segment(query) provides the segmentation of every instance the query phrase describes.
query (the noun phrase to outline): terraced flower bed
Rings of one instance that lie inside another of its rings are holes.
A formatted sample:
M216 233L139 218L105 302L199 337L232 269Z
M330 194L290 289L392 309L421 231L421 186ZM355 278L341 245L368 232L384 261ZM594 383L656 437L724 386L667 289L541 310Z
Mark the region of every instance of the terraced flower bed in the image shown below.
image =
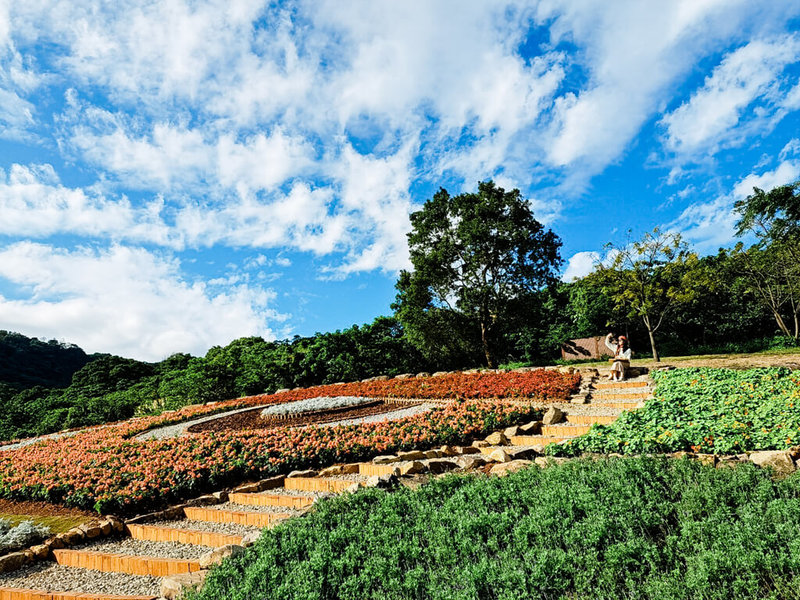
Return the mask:
M263 477L300 468L318 467L337 462L351 462L394 451L445 444L459 444L502 427L530 420L539 409L504 400L530 399L542 402L564 400L578 387L579 376L544 371L521 373L454 374L434 377L335 385L241 399L212 406L190 408L174 413L89 429L68 438L52 439L0 453L0 494L11 499L40 500L104 512L135 512L181 499L249 477ZM335 394L384 398L447 398L454 402L394 421L320 427L289 427L191 434L171 439L136 440L131 437L155 426L180 422L197 416L231 408L285 402Z

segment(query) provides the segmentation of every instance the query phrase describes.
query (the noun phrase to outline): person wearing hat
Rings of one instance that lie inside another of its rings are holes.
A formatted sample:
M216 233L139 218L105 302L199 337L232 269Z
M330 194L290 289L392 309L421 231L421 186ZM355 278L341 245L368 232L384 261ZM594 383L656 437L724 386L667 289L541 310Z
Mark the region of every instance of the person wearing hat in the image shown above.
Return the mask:
M605 339L605 344L613 353L611 372L609 376L609 380L620 381L625 380L625 374L626 368L630 366L631 351L626 337L621 335L617 338L616 345L613 342L613 336L610 332Z

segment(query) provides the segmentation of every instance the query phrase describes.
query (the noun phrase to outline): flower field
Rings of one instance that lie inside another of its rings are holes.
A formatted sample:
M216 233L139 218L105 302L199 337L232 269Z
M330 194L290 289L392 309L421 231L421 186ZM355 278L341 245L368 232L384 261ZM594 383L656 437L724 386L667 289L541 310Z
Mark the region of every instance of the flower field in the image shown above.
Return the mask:
M614 423L608 426L596 425L585 435L547 450L555 454L574 455L584 452L618 452L626 454L683 451L730 454L755 450L783 449L800 445L800 373L786 368L760 368L745 370L702 368L689 368L652 374L656 384L653 398L637 411L625 413Z
M284 473L297 468L316 467L340 461L356 460L395 450L462 442L497 428L532 418L537 409L502 401L506 399L531 398L554 401L566 398L578 386L579 376L540 371L525 373L453 375L421 379L395 380L323 386L272 395L261 395L208 406L189 407L177 412L93 428L70 437L44 441L0 454L0 492L5 498L42 500L106 512L134 512L165 502L185 498L211 488L250 477ZM133 435L151 428L241 406L274 404L330 395L453 399L451 403L418 415L394 421L334 427L279 428L223 433L198 433L165 440L134 440Z

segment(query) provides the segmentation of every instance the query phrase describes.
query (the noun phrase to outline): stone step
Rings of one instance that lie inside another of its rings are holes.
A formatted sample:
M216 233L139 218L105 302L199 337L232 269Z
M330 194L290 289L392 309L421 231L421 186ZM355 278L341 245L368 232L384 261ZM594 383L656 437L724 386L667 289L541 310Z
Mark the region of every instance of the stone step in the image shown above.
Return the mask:
M646 380L639 381L626 381L618 382L610 381L598 382L594 384L595 389L604 390L625 389L649 387L650 382Z
M339 493L344 491L358 481L350 479L337 479L318 477L294 477L285 479L284 486L286 490L298 490L316 492L326 492Z
M201 507L185 507L184 512L187 519L191 520L204 521L216 523L234 523L254 527L269 527L292 516L287 513L257 512L239 511Z
M236 504L251 506L265 506L286 507L300 509L310 506L314 502L314 498L309 496L280 494L262 493L231 493L229 496L229 501Z
M29 589L0 587L0 600L158 600L158 596L140 595L123 595L93 594L78 592L54 592Z
M542 425L540 435L547 436L564 438L575 437L587 433L591 427L591 425Z
M155 577L160 577L195 572L201 569L198 561L191 560L145 556L117 554L85 550L60 549L52 551L55 561L60 565L95 570L103 572L116 572L134 575L147 575Z
M602 415L580 414L567 414L565 417L567 423L579 425L604 424L609 424L614 422L618 419L618 415Z
M623 401L644 400L653 396L650 392L619 393L603 392L598 394L599 393L592 393L592 403L607 401L615 401L613 400Z
M219 547L230 544L241 545L243 536L218 533L207 531L174 528L141 524L128 524L126 528L131 537L135 539L162 542L173 542L214 547Z
M551 443L559 443L573 438L573 436L567 437L563 437L539 435L526 435L522 436L512 436L511 441L512 446L545 446Z

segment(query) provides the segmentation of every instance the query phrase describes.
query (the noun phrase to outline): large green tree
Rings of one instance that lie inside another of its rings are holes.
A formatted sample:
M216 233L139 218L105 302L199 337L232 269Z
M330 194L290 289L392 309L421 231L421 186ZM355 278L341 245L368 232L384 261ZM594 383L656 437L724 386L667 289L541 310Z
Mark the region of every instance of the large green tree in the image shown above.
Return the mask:
M697 295L698 290L709 287L713 283L705 272L696 254L691 252L678 234L662 232L657 228L635 241L628 240L624 245L618 246L609 245L611 264L607 266L600 265L599 270L606 291L614 300L615 306L627 309L629 318L639 318L648 334L654 361L660 361L655 339L656 334L677 306L691 302Z
M516 189L507 192L490 181L480 182L477 192L452 196L442 188L410 217L412 230L408 235L412 271L402 271L397 285L398 293L394 307L411 340L431 360L444 350L453 356L473 359L476 339L487 366L495 367L497 349L502 343L507 323L518 317L517 310L526 304L521 299L554 281L560 263L560 238L536 220L529 204Z
M742 243L736 246L735 253L739 260L741 273L747 278L751 288L772 314L778 327L783 334L794 339L796 344L800 338L800 193L800 181L792 184L777 187L767 192L758 188L748 197L736 203L735 208L740 217L737 226L737 235L754 234L757 240L756 244L745 250Z

